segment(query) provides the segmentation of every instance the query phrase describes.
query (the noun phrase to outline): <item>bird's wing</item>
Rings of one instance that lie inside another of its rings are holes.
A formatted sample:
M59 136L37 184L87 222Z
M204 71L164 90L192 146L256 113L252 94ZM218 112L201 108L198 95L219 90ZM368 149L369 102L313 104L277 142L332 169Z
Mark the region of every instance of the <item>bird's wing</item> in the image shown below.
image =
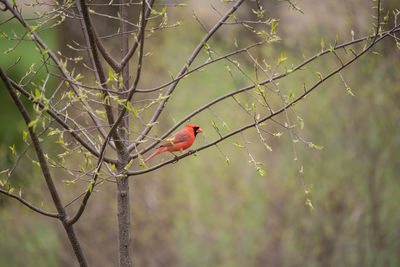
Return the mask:
M168 138L169 139L166 139L170 141L161 143L160 147L166 147L181 143L186 141L190 138L190 134L186 131L180 131Z

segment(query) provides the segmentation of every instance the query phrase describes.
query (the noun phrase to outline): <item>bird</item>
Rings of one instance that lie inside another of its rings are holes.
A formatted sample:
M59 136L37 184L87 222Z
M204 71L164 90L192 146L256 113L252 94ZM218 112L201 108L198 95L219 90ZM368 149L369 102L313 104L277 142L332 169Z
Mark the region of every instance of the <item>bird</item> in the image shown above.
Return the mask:
M186 149L190 147L194 142L197 134L204 131L197 125L193 124L187 124L183 129L177 132L173 135L167 139L167 141L161 143L161 144L156 151L143 161L146 162L155 156L159 154L167 151L173 154L176 159L177 156L172 152L180 151L181 153Z

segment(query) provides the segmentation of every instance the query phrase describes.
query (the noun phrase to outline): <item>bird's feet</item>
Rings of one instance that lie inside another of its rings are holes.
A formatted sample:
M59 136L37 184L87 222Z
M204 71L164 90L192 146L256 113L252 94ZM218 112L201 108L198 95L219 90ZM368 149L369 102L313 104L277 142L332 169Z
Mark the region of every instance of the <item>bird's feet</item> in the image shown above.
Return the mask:
M173 153L174 157L174 161L172 163L174 164L178 162L179 160L178 156L177 156L174 154Z

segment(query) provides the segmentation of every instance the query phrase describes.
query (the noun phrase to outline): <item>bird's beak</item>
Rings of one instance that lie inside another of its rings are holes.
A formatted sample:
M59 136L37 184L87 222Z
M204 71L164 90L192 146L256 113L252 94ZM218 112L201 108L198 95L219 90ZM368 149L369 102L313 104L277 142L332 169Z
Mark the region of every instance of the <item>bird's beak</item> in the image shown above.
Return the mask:
M203 130L199 128L198 130L197 128L197 133L199 133L203 132Z

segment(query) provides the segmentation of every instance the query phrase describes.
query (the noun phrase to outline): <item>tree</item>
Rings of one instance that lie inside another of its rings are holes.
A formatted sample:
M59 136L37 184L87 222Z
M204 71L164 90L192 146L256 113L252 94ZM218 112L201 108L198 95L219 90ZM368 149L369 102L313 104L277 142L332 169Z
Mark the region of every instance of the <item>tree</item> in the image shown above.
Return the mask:
M132 266L129 181L131 177L154 171L191 155L214 146L219 149L219 143L235 135L241 135L242 143L236 145L245 149L249 157L249 162L260 175L265 175L261 162L256 160L243 133L252 128L258 133L260 143L270 150L266 135L278 137L282 134L269 131L266 122L272 121L288 132L293 143L294 158L297 159L295 142L300 141L312 148L321 149L321 147L303 139L295 127L303 128L303 120L295 110L295 105L334 76L342 81L347 92L353 94L341 72L364 55L372 57L372 48L383 40L393 38L398 45L396 34L400 29L396 22L390 27L386 26L388 18L382 17L381 2L376 3L376 16L372 33L340 44L338 38L327 49L321 41L321 51L296 65L287 63L288 58L282 53L275 61L263 59L262 50L279 42L281 38L277 35L278 19L266 18L262 2L228 1L214 10L219 16L218 21L211 27L194 12L194 17L205 33L192 52L185 56L185 62L170 80L146 90L140 87L147 64L157 64L157 59L152 59L151 43L153 36L182 24L183 20L170 24L167 8L182 8L183 4L158 3L154 0L133 2L122 0L118 3L100 4L82 0L47 3L29 3L33 9L48 5L49 10L39 11L34 19L25 16L19 3L1 0L3 13L9 16L2 24L17 21L27 31L13 36L3 31L2 38L17 43L4 52L11 55L22 42L32 42L40 60L21 77L12 78L10 74L22 57L16 57L11 66L1 66L0 76L16 107L23 117L27 128L22 135L28 147L32 146L36 155L32 162L40 168L57 212L46 211L25 200L21 194L16 194L14 185L7 178L2 184L1 193L17 200L42 215L58 219L64 228L80 266L89 266L73 226L80 220L95 189L101 185L115 182L117 189L119 244L119 266ZM178 86L201 71L218 65L222 60L227 62L226 68L236 88L232 86L229 92L221 93L212 100L201 100L201 105L190 112L158 137L150 134L161 122L161 115L167 111L169 100L179 93L186 94L185 89L176 90ZM212 124L216 135L212 141L198 148L152 166L147 166L142 157L182 125L202 116L206 111L211 111L218 121ZM294 91L282 88L278 81L288 77L328 56L337 58L337 64L327 73L310 71L310 76L316 78L311 85L302 84ZM50 47L41 36L43 32L55 30L66 24L81 27L76 39L67 40L68 56ZM85 191L68 203L63 202L55 182L59 173L59 169L63 170L64 184L83 183ZM245 115L248 122L228 129L222 115L213 108L221 106L230 111L234 110L234 116ZM304 182L302 175L303 167L298 163L299 178L304 191L307 205L313 208L309 194L310 190ZM4 172L10 177L21 158L30 156L24 152L17 156L15 165ZM297 12L303 12L293 1L287 1L288 6ZM103 41L111 36L113 41L108 48ZM78 203L78 208L67 210L70 205ZM219 40L226 36L234 36L227 41ZM221 150L228 165L230 158ZM14 146L10 145L12 152L17 153ZM110 26L104 26L110 20L118 23L110 22ZM51 143L56 143L56 148L52 148Z

